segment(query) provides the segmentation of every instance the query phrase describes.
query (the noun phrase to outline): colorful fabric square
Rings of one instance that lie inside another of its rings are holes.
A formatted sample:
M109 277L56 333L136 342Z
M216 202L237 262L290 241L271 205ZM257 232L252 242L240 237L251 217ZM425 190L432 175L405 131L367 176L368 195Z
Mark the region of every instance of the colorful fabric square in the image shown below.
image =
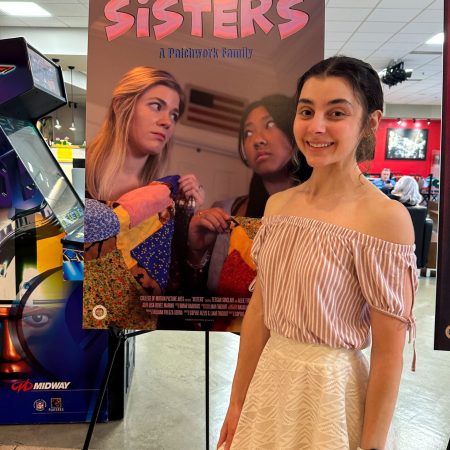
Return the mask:
M128 212L120 206L114 209L115 211L120 223L120 231L117 235L116 243L117 247L122 253L126 264L129 269L136 264L136 260L131 255L131 251L160 229L163 226L157 213L130 230L129 226L130 222Z
M179 183L180 176L178 175L171 175L169 176L163 177L156 180L157 182L164 183L169 186L170 190L171 190L172 198L176 198L178 194L179 190Z
M156 318L146 313L142 306L140 296L147 295L128 270L120 252L116 250L101 258L86 262L86 268L84 282L83 315L83 327L88 328L106 328L113 324L122 329L156 329Z
M156 232L131 251L131 256L136 260L139 265L145 269L148 273L159 285L164 292L168 282L171 257L171 246L174 229L174 221L172 218Z
M251 250L254 237L262 222L258 219L242 218L235 218L236 221L240 220L240 226L235 227L231 233L228 254L230 255L233 251L237 251L246 264L252 269L256 269L254 262L250 255Z
M250 255L254 237L262 224L260 219L241 217L234 217L234 221L240 224L232 229L230 236L230 241L228 249L228 254L223 264L219 279L217 290L218 295L222 296L239 297L250 297L249 286L256 275L256 266Z
M153 182L148 185L131 191L121 196L117 201L128 213L130 220L130 228L137 226L148 218L173 205L173 200L171 197L171 186L165 183Z
M116 235L119 233L120 225L117 217L112 209L103 203L92 199L86 199L84 220L85 226L85 238L86 242L96 242L104 240Z
M253 240L256 235L256 234L261 226L261 219L253 218L238 216L234 216L234 220L239 223L239 225L243 228L250 239Z
M251 296L248 287L256 275L256 270L252 269L243 259L237 250L233 250L227 257L225 261L221 272L217 291L217 295L225 297L234 297L247 298Z

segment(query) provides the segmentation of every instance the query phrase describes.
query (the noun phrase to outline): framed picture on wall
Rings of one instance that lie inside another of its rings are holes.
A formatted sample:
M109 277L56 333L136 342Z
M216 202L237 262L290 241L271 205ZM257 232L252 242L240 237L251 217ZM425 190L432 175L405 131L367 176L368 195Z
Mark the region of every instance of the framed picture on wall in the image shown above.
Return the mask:
M386 159L393 160L425 160L426 156L428 137L428 130L419 128L388 128L387 132L386 155Z

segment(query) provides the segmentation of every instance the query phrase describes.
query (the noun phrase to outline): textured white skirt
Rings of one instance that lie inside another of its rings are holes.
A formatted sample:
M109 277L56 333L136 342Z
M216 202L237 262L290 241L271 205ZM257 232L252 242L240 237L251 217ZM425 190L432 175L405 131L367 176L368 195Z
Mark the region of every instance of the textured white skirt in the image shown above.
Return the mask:
M272 333L263 351L248 391L232 445L232 450L250 450L260 449L285 450L355 450L359 444L362 430L365 398L368 376L368 362L360 351L341 349L333 349L324 345L306 344ZM393 444L387 444L386 449L391 449Z

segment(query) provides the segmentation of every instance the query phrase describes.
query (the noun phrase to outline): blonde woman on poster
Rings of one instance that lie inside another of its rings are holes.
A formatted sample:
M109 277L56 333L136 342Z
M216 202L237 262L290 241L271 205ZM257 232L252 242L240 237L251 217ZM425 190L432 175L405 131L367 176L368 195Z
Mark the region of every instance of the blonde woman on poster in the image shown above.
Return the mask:
M414 336L415 324L412 309L417 284L413 226L406 207L382 194L362 174L357 164L371 157L374 151L374 137L382 116L383 94L378 75L371 66L357 59L340 56L327 59L315 65L299 79L297 94L298 103L294 127L295 142L313 171L311 177L300 185L273 195L268 201L262 223L253 244L252 255L258 270L255 288L243 321L239 354L229 406L217 446L227 449L262 448L269 449L292 448L308 450L392 450L393 445L390 427L399 388L406 331ZM372 337L370 368L361 350L369 345ZM395 227L380 226L386 217L395 223Z
M84 325L90 327L106 327L113 324L121 328L139 328L154 329L156 320L146 314L139 300L143 295L162 295L170 283L169 274L173 260L172 237L175 231L175 199L182 197L201 206L206 196L196 176L192 174L158 178L168 155L170 143L178 120L184 109L183 91L171 73L149 67L140 66L134 68L125 74L113 91L107 117L98 134L87 149L86 173L87 199L86 205L85 234Z
M134 68L125 74L113 91L112 98L107 117L102 126L100 131L89 146L86 158L86 184L88 196L100 200L116 200L126 193L147 185L159 177L168 157L169 145L179 118L184 111L184 94L180 85L170 73L149 67L142 66ZM179 179L179 188L186 197L193 197L199 206L203 203L205 196L199 183L194 175L187 175Z

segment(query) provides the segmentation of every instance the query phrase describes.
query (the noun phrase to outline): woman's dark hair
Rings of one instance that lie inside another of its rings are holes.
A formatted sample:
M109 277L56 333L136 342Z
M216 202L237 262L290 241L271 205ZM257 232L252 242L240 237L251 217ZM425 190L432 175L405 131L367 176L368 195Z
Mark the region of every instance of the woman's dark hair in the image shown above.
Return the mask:
M247 209L245 213L245 217L259 218L263 216L265 208L269 195L264 185L262 178L254 172L250 184L248 198Z
M376 110L383 111L383 93L379 77L376 71L367 63L355 58L344 56L333 56L318 63L312 67L298 80L296 98L298 100L302 89L306 81L313 77L323 78L333 76L342 78L347 81L358 98L364 110L362 127L364 133L356 152L356 159L358 163L374 158L375 140L374 132L368 127L369 115Z
M293 127L296 111L296 99L280 94L274 94L265 97L248 105L243 112L241 117L239 131L239 145L238 149L241 160L248 166L243 146L245 123L250 112L260 106L265 107L275 122L278 128L281 129L294 148L295 142L293 131ZM301 182L306 181L311 174L312 170L307 164L303 154L295 155L295 149L293 152L293 159L289 164L289 172L294 179ZM261 180L254 185L263 185ZM250 189L253 187L251 182ZM294 154L296 157L294 160Z

